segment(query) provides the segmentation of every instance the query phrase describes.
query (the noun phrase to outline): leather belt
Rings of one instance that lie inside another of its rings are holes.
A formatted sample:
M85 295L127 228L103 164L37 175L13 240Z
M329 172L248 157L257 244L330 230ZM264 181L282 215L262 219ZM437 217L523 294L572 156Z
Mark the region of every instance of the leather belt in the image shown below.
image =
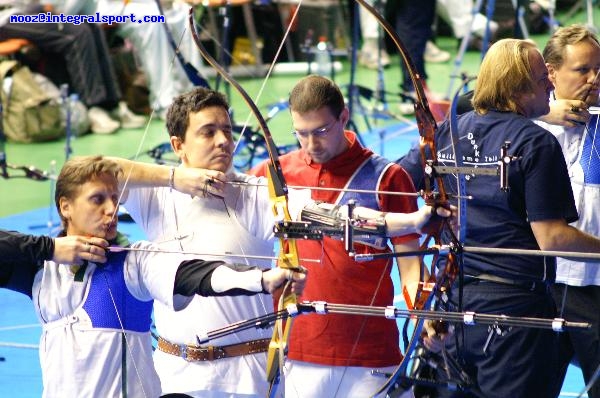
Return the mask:
M547 292L549 286L547 282L542 280L536 281L522 281L514 280L490 274L480 274L478 275L465 275L465 283L482 282L489 282L513 286L525 289L534 292L543 293Z
M172 343L159 336L158 341L158 349L166 353L176 356L181 357L187 361L209 361L226 358L247 355L264 352L268 350L270 339L261 339L249 341L241 343L224 346L197 346Z

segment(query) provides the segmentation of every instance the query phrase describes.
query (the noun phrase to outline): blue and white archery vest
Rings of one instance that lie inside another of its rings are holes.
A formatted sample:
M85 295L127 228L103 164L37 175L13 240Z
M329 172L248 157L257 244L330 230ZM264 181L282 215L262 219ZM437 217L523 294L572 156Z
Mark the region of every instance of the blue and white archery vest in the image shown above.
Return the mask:
M79 307L70 315L58 320L43 324L44 331L61 325L78 323L76 329L102 329L133 332L146 332L150 331L153 301L140 301L129 292L125 281L124 270L124 262L128 252L121 252L117 253L108 253L106 264L95 264L96 268L90 277L84 299Z
M350 178L347 183L344 189L355 190L368 190L374 192L370 194L354 192L341 192L335 203L337 205L345 205L351 200L355 200L358 206L381 210L378 199L378 194L373 191L377 191L384 174L393 163L379 155L373 154L370 158L366 159Z
M598 150L598 143L596 140L597 131L600 126L600 120L597 114L592 117L584 134L578 162L581 168L583 183L586 184L591 184L600 185L600 156Z
M90 263L85 266L78 267L47 261L36 277L33 288L33 298L34 306L42 324L43 332L40 339L40 362L44 387L43 398L68 397L157 397L161 395L160 381L153 365L150 329L152 302L148 293L138 297L148 297L148 302L136 299L131 292L145 291L146 287L142 274L143 270L133 254L131 258L127 257L128 252L108 253L107 264Z
M364 193L345 191L341 192L335 203L337 205L346 205L351 200L356 200L356 205L381 211L377 192L384 174L393 163L386 159L376 154L372 154L369 158L365 160L361 166L357 168L353 175L349 179L344 188L350 190L362 190L371 191L374 193ZM361 237L356 239L356 242L380 248L384 247L387 240L388 239L384 237L373 236L369 238Z

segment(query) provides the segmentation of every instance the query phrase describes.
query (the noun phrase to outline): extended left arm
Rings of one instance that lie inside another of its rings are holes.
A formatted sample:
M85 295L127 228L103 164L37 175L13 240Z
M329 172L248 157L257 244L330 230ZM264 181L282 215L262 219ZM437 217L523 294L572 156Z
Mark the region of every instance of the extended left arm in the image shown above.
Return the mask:
M427 205L420 207L417 211L410 213L403 213L383 212L363 207L357 207L353 213L353 217L357 217L368 220L384 220L386 228L386 236L391 237L401 236L416 233L421 233L422 229L429 221L434 213L434 207ZM442 217L451 217L452 211L442 207L436 207L435 212Z
M203 296L219 296L252 295L259 293L271 293L281 286L288 280L292 280L292 291L297 294L301 294L304 287L306 275L298 272L276 268L265 270L242 264L228 264L222 261L207 261L198 259L184 261L180 264L175 277L174 294L189 296L196 294Z

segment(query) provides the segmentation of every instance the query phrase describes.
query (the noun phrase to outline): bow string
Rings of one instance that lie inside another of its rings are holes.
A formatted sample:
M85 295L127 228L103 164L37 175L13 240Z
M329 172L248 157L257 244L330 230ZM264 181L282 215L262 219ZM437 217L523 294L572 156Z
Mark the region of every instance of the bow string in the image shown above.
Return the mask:
M423 79L418 72L406 48L393 28L377 10L363 0L355 0L374 16L395 44L406 67L415 91L415 117L420 136L419 150L426 172L438 163L435 138L438 127L430 108L424 88ZM449 289L458 273L459 267L459 259L454 251L449 251L445 255L445 266L436 278L435 268L442 264L440 255L436 254L432 262L431 275L427 283L420 282L414 305L407 301L408 306L418 310L428 309L436 296L438 297ZM373 396L386 392L393 385L399 376L406 371L412 353L418 346L423 325L423 320L419 319L415 326L412 337L405 350L404 358L386 382ZM431 222L425 230L426 236L420 248L425 249L432 241L437 245L441 245L442 235L446 230L456 249L461 244L446 220L442 220L434 214ZM426 204L432 206L434 210L439 206L449 207L448 197L442 176L436 173L431 174L436 184L437 192L434 192L430 179L426 179L425 188L422 195ZM426 291L427 287L431 288L430 292Z
M208 52L200 40L192 9L190 9L189 18L189 24L191 28L192 36L203 58L239 93L254 115L263 133L270 161L268 165L268 171L267 175L269 195L271 202L272 209L276 217L281 219L285 222L293 222L288 207L288 188L282 170L276 146L271 133L265 120L257 106L245 90ZM267 361L267 379L270 383L270 394L274 393L278 382L283 360L283 355L288 339L292 323L290 319L285 325L280 320L275 324L272 339L269 346ZM279 236L280 248L278 259L278 266L285 269L294 270L301 270L299 257L295 239ZM291 292L291 284L287 283L281 295L280 306L294 305L297 301L296 295Z

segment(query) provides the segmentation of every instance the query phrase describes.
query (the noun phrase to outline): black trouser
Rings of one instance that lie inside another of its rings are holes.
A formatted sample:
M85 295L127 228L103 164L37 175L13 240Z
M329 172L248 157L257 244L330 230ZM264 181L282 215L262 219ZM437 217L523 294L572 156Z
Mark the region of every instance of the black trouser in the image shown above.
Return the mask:
M410 57L422 79L426 79L424 55L426 43L432 36L432 26L435 14L435 0L398 0L396 11L396 30L399 37L408 51ZM401 61L403 78L402 89L405 91L412 91L414 88L405 66Z
M75 25L70 23L59 24L55 23L8 23L0 28L0 40L5 40L11 38L23 38L29 40L44 52L59 54L64 58L69 78L70 91L77 93L82 101L88 106L100 106L110 109L114 108L121 98L121 94L115 72L111 62L110 56L104 33L99 26L92 24ZM26 14L36 14L41 11L41 7L33 7Z
M471 377L476 386L470 391L466 392L443 389L438 390L438 396L494 398L520 397L554 398L554 380L558 367L557 333L544 329L500 325L500 331L493 329L489 343L490 331L487 325L478 325L472 326L456 325L455 336L449 339L448 351L462 366L464 371ZM535 292L524 287L479 280L465 284L463 291L463 310L489 314L502 314L521 317L555 318L556 309L552 295L541 283L536 285ZM451 300L454 304L459 290L455 287Z
M573 330L561 334L559 342L559 358L560 372L558 378L559 383L558 388L559 392L569 364L575 358L582 371L586 385L600 365L600 286L586 286L580 287L555 284L552 289L557 306L559 316L569 321L580 322L590 322L593 328ZM597 380L588 393L589 398L600 398L600 381Z

